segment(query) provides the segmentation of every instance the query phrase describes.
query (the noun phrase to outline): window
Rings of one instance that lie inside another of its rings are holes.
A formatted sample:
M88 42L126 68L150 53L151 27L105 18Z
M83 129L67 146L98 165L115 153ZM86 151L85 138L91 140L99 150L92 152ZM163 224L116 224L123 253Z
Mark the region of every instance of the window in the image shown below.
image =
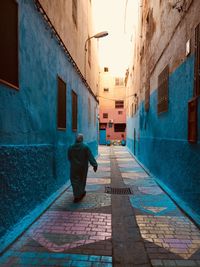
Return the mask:
M200 25L199 23L195 29L195 62L194 79L194 96L199 96L200 94Z
M106 129L107 124L105 123L100 123L99 126L100 129L103 130L101 129Z
M109 88L104 88L104 92L109 92Z
M0 14L0 34L1 38L0 45L0 82L19 90L18 63L18 5L16 1L12 0L5 0L1 1Z
M158 114L163 113L161 112L166 112L168 109L168 85L169 69L168 64L160 74L158 77L158 99L157 108Z
M78 108L77 104L78 104L77 94L73 91L72 92L72 129L73 131L77 131L77 122Z
M150 103L150 79L147 79L147 82L145 88L145 110L146 112L149 111Z
M77 0L72 0L72 15L73 21L77 28Z
M88 125L92 124L91 123L91 102L89 97L88 99Z
M108 118L108 113L103 113L103 118Z
M198 100L199 99L195 98L188 102L188 141L191 143L196 143L197 141L198 134L197 119L198 110L197 108L198 104Z
M115 80L115 85L118 86L123 86L124 84L124 79L122 78L116 77Z
M118 111L118 114L121 115L123 114L123 111Z
M119 124L114 124L114 132L125 132L126 126L126 124L124 123L117 123Z
M115 101L115 108L124 108L124 101L118 100L119 101Z
M132 103L130 107L130 116L133 117L134 113L134 103Z
M66 84L59 76L58 78L58 87L57 104L57 128L60 129L66 129Z
M108 67L104 67L104 72L108 72L109 71Z

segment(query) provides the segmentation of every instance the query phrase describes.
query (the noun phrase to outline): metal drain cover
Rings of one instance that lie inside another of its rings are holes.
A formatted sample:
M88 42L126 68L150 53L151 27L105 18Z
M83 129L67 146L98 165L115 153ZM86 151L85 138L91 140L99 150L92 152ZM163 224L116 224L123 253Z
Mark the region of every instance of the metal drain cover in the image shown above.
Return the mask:
M133 194L133 193L132 189L128 187L122 188L118 188L107 186L105 188L105 193L112 194L124 195L128 195Z

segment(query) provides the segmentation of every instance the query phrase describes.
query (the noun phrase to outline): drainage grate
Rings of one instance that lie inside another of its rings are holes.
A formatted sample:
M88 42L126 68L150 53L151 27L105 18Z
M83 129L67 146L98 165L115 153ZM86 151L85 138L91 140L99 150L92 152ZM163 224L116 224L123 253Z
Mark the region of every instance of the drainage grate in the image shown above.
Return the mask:
M105 189L105 193L112 194L124 195L128 195L133 194L133 193L132 189L128 187L124 188L116 188L108 186L106 186Z

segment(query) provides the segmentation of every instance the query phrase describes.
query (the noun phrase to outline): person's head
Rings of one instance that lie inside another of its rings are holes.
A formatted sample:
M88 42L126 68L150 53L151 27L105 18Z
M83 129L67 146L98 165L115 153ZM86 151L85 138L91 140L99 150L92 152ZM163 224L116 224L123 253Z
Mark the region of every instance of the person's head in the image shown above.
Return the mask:
M83 134L79 133L80 134L77 134L76 138L76 142L79 143L83 142Z

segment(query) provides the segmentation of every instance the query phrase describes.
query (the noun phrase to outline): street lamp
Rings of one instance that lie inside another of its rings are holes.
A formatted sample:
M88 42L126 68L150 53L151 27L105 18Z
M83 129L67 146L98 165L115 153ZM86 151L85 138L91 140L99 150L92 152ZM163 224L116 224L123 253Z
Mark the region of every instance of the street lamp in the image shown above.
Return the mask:
M88 41L93 38L98 38L96 39L102 38L108 35L108 32L106 31L102 31L104 32L100 32L92 36L87 38L85 42L84 48L85 52L84 57L84 71L85 81L86 79L86 61L87 45Z

